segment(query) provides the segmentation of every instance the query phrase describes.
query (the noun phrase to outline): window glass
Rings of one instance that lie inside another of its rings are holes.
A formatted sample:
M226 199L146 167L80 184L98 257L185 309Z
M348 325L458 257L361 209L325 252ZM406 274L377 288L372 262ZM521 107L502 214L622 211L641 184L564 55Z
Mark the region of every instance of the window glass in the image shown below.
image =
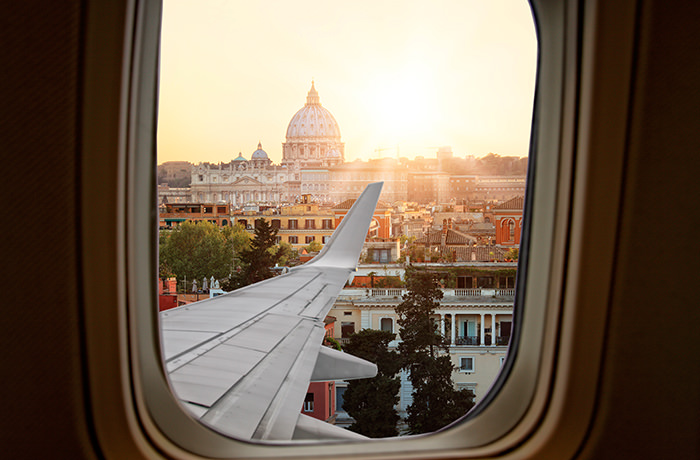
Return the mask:
M184 305L242 287L254 261L246 256L258 235L269 230L272 244L259 260L270 261L259 270L267 276L283 274L283 267L305 264L330 239L329 233L369 182L386 181L358 267L322 321L328 337L345 347L362 331L374 327L395 335L386 343L389 351L400 352L407 317L397 310L410 290L410 276L429 275L443 296L426 317L440 340L440 353L451 357L449 391L466 391L477 404L499 371L513 331L512 317L533 101L537 47L531 13L526 2L457 0L393 2L359 1L341 5L319 0L279 2L269 9L247 1L207 2L165 0L162 31L158 136L158 203L188 203L192 212L160 213L160 277L178 287L173 304ZM410 403L419 392L405 367L400 384L401 403L397 404L401 427L407 424ZM177 236L191 230L196 208L220 220L198 224L198 239L185 240L192 246L176 252ZM346 387L352 395L352 381L346 386L331 385L316 402L322 408L327 390L340 412ZM314 412L313 391L305 395L301 411Z

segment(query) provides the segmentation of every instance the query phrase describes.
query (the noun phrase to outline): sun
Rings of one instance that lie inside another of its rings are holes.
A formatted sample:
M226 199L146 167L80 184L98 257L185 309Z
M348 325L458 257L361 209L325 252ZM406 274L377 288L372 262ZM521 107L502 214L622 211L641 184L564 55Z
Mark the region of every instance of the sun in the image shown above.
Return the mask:
M412 68L375 76L372 80L368 109L372 118L374 133L380 142L388 145L411 143L418 141L422 138L433 138L430 133L440 116L434 96L435 83L429 72L420 68Z

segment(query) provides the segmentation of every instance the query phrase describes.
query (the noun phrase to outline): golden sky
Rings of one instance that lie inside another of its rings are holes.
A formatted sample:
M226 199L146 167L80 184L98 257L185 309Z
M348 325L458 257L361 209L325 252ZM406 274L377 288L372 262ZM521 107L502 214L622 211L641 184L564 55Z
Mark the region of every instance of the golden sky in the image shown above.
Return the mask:
M313 78L322 103L339 123L347 161L395 155L397 146L401 157L434 157L438 146L451 146L456 156L481 156L491 152L502 155L527 156L532 109L537 51L534 23L526 0L354 0L350 1L314 0L165 0L162 30L158 154L158 163L174 160L228 162L241 152L248 160L260 141L273 162L279 163L288 122L304 104Z

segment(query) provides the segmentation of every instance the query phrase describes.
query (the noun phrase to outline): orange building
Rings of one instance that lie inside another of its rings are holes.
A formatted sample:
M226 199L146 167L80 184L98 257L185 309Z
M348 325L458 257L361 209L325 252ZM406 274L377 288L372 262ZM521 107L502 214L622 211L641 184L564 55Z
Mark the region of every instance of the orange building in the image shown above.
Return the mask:
M390 206L380 200L376 206L367 236L369 238L375 237L389 239L393 237L392 224L392 211ZM335 206L333 211L335 222L336 229L356 200L354 199L348 199Z
M495 221L496 237L496 244L506 246L519 246L520 242L524 201L524 196L517 196L498 205L493 208L493 213Z
M336 410L336 399L335 382L330 381L324 382L311 382L307 391L304 403L301 410L302 414L313 417L320 420L332 423L334 422ZM325 331L325 337L334 337L334 325L337 318L328 316L324 319Z

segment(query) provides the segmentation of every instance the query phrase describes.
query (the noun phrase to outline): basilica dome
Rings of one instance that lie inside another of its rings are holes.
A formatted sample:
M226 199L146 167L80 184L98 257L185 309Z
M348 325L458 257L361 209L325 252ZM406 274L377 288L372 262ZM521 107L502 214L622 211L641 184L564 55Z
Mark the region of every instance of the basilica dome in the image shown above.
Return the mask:
M308 93L306 104L294 115L289 123L286 134L287 142L293 142L298 139L323 139L339 141L341 136L339 126L332 114L328 110L321 106L319 96L312 81L312 86Z
M257 150L251 155L251 160L268 160L269 158L267 154L262 148L260 141L257 148Z

